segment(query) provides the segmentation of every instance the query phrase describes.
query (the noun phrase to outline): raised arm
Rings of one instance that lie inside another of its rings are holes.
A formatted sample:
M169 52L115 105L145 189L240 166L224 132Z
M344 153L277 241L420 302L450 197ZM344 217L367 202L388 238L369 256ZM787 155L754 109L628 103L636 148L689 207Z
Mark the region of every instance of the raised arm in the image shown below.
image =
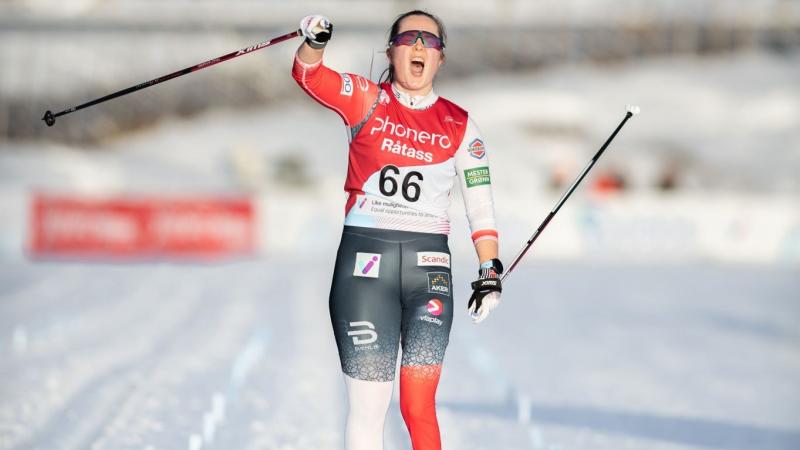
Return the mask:
M322 105L337 112L348 127L354 127L364 119L378 97L379 90L378 86L367 79L357 75L337 72L325 66L322 60L325 46L331 36L333 27L329 20L321 15L305 17L301 22L301 30L306 38L297 51L292 71L292 75L301 88Z

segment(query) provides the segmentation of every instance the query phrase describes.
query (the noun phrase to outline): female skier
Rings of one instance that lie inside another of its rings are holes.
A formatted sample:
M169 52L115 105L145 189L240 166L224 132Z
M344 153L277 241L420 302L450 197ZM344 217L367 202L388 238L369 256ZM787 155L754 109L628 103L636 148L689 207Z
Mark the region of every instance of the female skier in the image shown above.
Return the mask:
M349 164L344 188L348 195L345 210L344 228L336 260L329 302L331 320L350 402L345 434L346 450L382 450L384 421L392 395L398 346L403 345L400 375L400 407L415 450L440 450L441 443L435 409L435 396L453 317L451 259L448 246L450 193L457 175L481 269L466 309L476 323L481 321L499 304L501 287L498 276L503 270L498 257L498 235L495 226L487 150L474 122L463 109L433 92L433 81L443 62L446 36L441 20L427 12L416 10L400 15L391 26L386 54L390 63L387 82L376 84L358 75L337 72L322 64L324 49L334 30L329 19L319 15L302 18L301 29L306 39L296 53L292 77L312 98L341 115L349 134Z

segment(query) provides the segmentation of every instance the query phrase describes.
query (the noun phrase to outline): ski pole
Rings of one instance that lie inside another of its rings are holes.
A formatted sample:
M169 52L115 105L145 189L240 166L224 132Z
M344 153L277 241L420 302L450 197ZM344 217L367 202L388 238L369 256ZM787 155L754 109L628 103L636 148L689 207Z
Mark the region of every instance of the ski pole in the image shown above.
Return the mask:
M501 277L501 284L507 278L549 223L579 184L591 169L620 130L630 118L640 112L639 106L628 106L626 110L626 115L614 131L594 156L589 163L566 192L557 203L514 259L508 269Z
M48 126L53 126L57 117L71 113L124 95L191 73L217 64L264 48L284 41L293 38L302 34L300 30L297 30L248 47L227 54L163 76L119 91L91 101L75 106L54 114L48 109L42 118Z

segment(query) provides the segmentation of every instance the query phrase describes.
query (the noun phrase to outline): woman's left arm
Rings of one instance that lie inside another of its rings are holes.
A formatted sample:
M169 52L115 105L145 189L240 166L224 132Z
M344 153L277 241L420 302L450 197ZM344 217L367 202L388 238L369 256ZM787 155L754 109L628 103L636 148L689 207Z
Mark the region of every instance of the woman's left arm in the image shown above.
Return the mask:
M491 310L499 306L501 287L499 277L503 269L498 257L499 252L498 237L495 221L488 153L485 144L475 123L469 117L464 137L455 155L455 163L474 244L479 261L479 279L472 284L473 292L468 304L468 311L474 322L478 323L485 319Z
M480 132L472 119L468 118L465 134L459 147L454 156L455 165L471 231L471 235L480 263L496 258L498 254L498 234L496 229L489 163L489 156Z
M499 246L497 240L483 240L481 241L474 242L475 249L480 263L484 263L491 260L499 257Z

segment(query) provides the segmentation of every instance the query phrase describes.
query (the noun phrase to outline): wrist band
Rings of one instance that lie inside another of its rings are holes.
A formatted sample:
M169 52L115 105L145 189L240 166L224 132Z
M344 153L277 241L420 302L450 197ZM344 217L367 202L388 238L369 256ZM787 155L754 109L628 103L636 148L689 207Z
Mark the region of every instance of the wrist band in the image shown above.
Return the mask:
M312 48L315 49L320 49L324 48L327 44L327 40L326 42L317 42L312 40L308 38L307 37L305 42Z
M490 260L480 264L480 269L492 269L498 274L502 274L504 269L501 262L498 258L494 258Z

